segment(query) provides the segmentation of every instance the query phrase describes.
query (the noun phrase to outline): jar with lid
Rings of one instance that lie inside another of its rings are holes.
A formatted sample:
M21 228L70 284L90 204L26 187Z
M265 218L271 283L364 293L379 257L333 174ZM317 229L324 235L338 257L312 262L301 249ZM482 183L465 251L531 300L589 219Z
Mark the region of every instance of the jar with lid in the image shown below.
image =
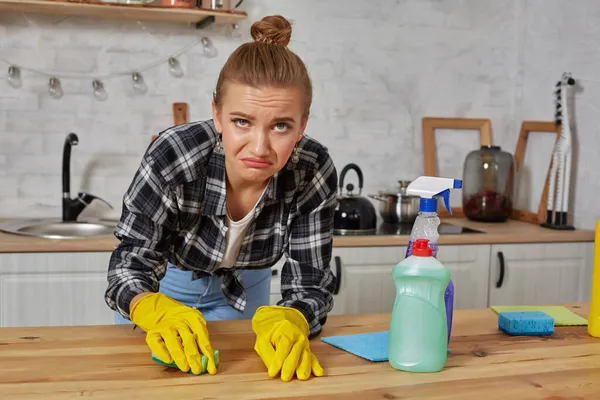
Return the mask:
M466 156L463 173L463 211L466 217L474 221L493 222L504 222L512 215L515 178L515 162L512 154L504 151L498 146L482 146L479 150L472 151Z

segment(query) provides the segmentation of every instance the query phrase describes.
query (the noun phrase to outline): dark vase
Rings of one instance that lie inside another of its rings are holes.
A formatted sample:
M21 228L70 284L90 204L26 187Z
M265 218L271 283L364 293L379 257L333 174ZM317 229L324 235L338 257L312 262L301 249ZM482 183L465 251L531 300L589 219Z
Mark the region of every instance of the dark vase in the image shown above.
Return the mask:
M463 211L466 217L474 221L491 222L504 222L511 216L513 205L513 199L515 180L515 162L513 156L509 153L501 150L500 146L483 146L478 150L472 151L467 156L464 163L462 192L463 198Z

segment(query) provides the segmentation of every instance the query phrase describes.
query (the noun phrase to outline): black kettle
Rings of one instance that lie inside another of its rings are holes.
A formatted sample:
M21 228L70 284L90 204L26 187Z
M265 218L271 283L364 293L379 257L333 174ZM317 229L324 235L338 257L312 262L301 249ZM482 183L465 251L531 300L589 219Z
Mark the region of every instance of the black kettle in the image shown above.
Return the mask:
M377 214L374 206L368 198L360 196L363 186L363 174L359 167L352 163L345 166L341 172L339 180L339 186L338 203L335 210L334 221L334 234L341 235L356 235L375 234L377 227ZM353 194L354 186L351 182L346 185L347 194L343 195L344 181L345 175L350 170L354 170L358 176L358 194Z

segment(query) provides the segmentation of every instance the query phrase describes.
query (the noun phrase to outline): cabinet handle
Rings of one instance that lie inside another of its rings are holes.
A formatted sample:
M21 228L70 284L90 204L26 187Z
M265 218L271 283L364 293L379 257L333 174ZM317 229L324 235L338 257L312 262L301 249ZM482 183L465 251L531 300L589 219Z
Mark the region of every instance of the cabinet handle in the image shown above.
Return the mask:
M502 285L504 280L505 270L505 263L503 254L500 250L497 254L499 261L500 267L500 271L498 280L496 283L496 288L500 288Z
M336 274L337 282L333 293L334 295L338 294L341 286L342 271L341 264L341 259L339 256L335 256Z
M278 274L278 270L276 269L272 269L272 273L271 271L272 276L277 276Z

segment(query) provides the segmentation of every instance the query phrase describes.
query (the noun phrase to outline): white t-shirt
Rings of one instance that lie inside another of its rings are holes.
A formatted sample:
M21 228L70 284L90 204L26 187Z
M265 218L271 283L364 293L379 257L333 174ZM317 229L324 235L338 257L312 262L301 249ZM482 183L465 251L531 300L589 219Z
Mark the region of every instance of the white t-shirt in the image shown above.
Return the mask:
M226 233L226 247L220 267L223 268L231 268L235 266L239 253L240 248L245 237L246 230L252 219L256 208L266 191L266 187L251 211L239 221L234 221L230 218L228 209L227 212L227 221L228 229Z

